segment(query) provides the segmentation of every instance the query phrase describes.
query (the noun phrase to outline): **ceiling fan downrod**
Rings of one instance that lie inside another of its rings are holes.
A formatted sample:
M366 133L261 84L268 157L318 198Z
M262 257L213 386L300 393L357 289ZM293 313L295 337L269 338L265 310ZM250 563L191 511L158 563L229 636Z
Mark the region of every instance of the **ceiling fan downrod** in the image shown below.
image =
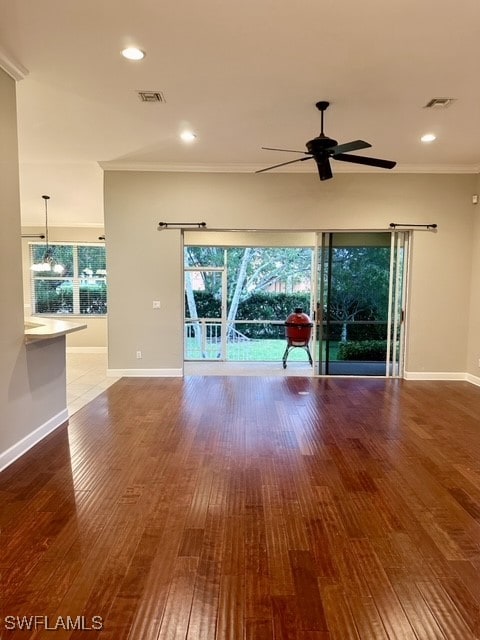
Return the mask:
M328 107L330 103L327 101L320 101L316 103L317 110L318 109L321 113L321 128L320 137L324 137L324 113L325 111Z

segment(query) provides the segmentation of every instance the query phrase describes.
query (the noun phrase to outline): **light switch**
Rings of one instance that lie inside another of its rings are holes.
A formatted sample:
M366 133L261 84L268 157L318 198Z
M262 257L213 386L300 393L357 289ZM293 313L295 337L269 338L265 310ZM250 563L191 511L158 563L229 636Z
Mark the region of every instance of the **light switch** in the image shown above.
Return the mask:
M153 309L160 309L161 306L160 301L156 300L154 300L153 303Z

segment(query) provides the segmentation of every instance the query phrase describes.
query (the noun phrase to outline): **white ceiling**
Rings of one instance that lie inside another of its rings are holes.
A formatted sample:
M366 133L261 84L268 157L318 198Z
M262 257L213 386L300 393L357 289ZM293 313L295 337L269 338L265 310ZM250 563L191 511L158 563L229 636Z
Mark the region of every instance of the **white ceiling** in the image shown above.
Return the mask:
M314 105L319 99L332 102L326 116L326 133L340 142L361 138L371 143L373 148L357 154L397 160L395 171L477 172L480 166L480 83L477 76L480 57L480 2L476 0L301 0L137 0L129 4L123 0L0 0L0 45L6 66L13 63L29 72L17 85L22 222L27 225L44 223L42 194L50 194L49 210L51 225L103 223L102 167L177 170L249 171L296 158L291 154L260 150L262 145L304 150L306 141L320 133L320 117ZM119 53L127 45L136 45L148 54L142 62L126 61ZM166 104L141 103L137 90L159 90L165 95ZM422 108L433 97L456 97L452 106L444 110ZM294 164L282 170L310 171L322 189L313 161ZM177 136L188 125L198 134L195 143L186 146ZM356 165L332 161L333 172L366 170ZM419 136L433 130L439 138L429 146L419 143Z

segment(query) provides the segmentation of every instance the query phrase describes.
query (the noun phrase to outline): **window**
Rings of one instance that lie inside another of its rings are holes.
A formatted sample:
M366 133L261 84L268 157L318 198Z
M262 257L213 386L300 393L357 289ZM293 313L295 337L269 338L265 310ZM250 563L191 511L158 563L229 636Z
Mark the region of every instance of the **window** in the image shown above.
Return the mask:
M31 272L32 309L34 314L97 315L105 315L107 311L107 279L105 246L96 244L79 244L49 244L49 251L55 263L63 266L62 270L43 270L39 267ZM43 263L47 245L32 243L30 247L30 265Z

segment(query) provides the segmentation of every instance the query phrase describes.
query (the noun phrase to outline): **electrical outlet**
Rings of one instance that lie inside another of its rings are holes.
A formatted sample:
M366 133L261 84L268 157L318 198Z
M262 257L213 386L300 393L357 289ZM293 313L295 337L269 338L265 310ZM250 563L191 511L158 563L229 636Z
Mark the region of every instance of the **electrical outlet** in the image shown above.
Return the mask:
M154 300L152 305L153 307L153 309L160 309L161 306L160 301L156 300Z
M136 353L136 357L137 359L141 359L142 357L142 353L139 349Z

